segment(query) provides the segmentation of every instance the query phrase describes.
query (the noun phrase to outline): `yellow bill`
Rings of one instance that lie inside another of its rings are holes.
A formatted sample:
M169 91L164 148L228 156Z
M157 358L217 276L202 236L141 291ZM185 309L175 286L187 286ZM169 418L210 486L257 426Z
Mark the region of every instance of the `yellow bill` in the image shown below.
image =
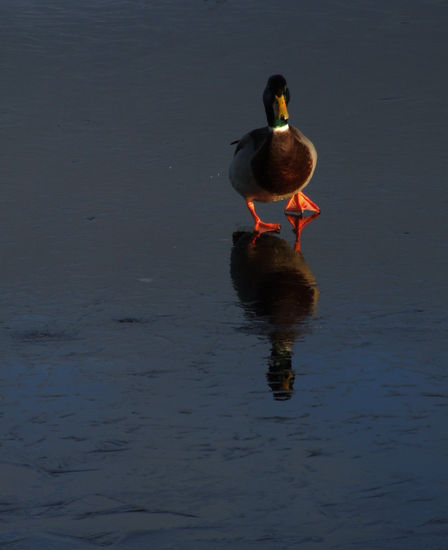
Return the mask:
M275 96L276 100L277 100L278 112L277 118L280 120L288 120L289 116L287 109L285 98L283 94L279 95L281 96Z

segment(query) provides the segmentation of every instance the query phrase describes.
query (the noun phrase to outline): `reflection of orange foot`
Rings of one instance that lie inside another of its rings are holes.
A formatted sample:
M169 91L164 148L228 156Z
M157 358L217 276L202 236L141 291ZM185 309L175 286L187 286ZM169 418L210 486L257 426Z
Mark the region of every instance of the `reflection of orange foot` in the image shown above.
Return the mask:
M314 212L320 212L320 208L310 199L302 192L298 192L290 198L285 208L285 212L292 214L298 214L300 215L303 211L308 210Z
M271 231L279 232L282 225L278 224L269 223L261 221L261 220L255 211L254 202L247 200L247 206L253 217L255 222L254 227L254 231L258 233L273 232Z
M302 217L289 215L285 215L293 227L296 234L295 252L299 252L301 249L301 245L300 241L303 228L309 223L315 219L319 216L319 211L307 217Z

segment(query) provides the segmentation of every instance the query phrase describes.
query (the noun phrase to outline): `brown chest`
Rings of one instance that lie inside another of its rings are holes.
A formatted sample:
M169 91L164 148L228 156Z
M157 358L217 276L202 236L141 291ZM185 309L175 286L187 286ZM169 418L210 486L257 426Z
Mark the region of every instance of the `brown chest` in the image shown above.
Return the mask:
M308 182L313 170L313 157L307 145L298 140L288 131L287 135L278 137L274 135L270 136L269 138L253 158L252 163L252 169L257 182L261 187L274 194L281 195L296 192Z

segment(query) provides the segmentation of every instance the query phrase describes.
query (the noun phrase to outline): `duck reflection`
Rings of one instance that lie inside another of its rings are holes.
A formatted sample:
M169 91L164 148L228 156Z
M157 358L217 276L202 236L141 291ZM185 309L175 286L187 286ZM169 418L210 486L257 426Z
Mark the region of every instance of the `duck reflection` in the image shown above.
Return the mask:
M231 256L231 275L234 286L245 312L251 323L251 331L255 330L258 334L267 335L271 343L271 352L268 364L267 380L275 399L280 400L290 399L293 393L294 373L292 366L292 349L295 340L306 332L306 321L315 311L319 295L315 279L300 250L293 250L285 240L269 233L257 234L241 231L233 233L233 246Z

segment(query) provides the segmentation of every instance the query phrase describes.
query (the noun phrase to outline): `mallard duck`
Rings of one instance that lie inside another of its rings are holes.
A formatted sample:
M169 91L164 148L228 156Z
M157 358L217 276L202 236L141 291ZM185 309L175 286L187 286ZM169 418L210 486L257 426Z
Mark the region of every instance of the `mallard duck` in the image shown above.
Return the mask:
M255 221L254 232L280 231L280 224L262 222L255 210L254 201L269 202L288 199L285 209L285 213L301 215L304 210L320 213L320 208L301 191L309 182L316 166L317 154L313 143L296 128L288 123L289 117L287 107L290 98L290 94L285 78L279 74L269 77L263 96L268 126L253 130L245 135L239 140L230 166L229 176L233 187L245 198L247 206Z

